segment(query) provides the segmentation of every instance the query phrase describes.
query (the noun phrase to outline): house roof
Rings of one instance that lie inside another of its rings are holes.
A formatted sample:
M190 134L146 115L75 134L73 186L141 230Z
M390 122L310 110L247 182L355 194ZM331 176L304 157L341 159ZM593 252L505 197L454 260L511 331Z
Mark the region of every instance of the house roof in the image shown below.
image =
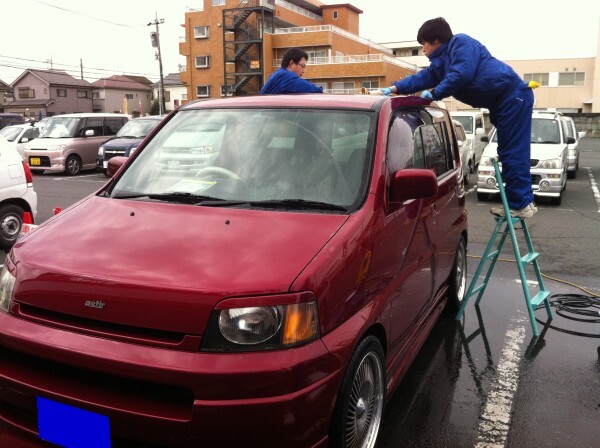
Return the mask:
M184 86L186 85L181 79L180 73L171 73L163 77L163 84L165 87L168 86ZM157 87L161 84L159 81L152 84L152 87Z
M126 76L120 75L114 75L107 78L103 78L96 81L91 85L96 88L113 89L131 90L148 91L152 91L151 86L137 82Z
M28 99L26 100L19 100L8 103L5 107L19 106L26 107L46 107L56 102L54 99Z
M80 79L77 79L63 71L45 70L27 69L16 79L12 82L11 86L15 86L26 74L30 73L37 77L49 85L62 85L66 86L89 87L93 86L88 81Z
M123 76L132 80L136 82L138 82L142 84L151 85L152 83L152 81L147 78L143 76L125 75L123 75Z

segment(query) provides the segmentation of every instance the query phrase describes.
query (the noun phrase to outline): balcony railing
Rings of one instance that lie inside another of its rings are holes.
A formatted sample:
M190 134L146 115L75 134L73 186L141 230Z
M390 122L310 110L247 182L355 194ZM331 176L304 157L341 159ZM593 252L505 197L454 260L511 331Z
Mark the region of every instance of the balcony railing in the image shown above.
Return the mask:
M332 25L318 25L314 26L280 28L275 30L274 34L287 34L296 33L319 32L328 31L345 37L368 46L389 55L393 55L393 51L390 49L381 45L374 43L369 40Z
M417 71L417 66L397 59L396 58L381 54L369 54L365 55L353 55L341 56L319 57L311 58L307 63L307 65L318 65L341 64L357 63L380 62L387 62L411 70ZM279 67L281 64L281 59L276 59L272 61L274 67Z
M275 0L275 4L284 8L290 10L306 17L308 17L316 21L322 22L323 20L322 16L320 16L302 8L295 5L284 0Z

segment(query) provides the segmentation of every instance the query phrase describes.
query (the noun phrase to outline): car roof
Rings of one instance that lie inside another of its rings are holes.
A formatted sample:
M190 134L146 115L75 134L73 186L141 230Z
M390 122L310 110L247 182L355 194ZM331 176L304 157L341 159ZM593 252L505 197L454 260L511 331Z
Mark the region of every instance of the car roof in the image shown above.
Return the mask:
M65 117L69 118L76 117L126 117L128 118L129 116L125 114L109 113L73 113L71 114L62 114L54 116L48 118L60 118Z
M560 112L538 111L534 111L532 115L532 118L541 119L546 119L551 120L558 119L564 116Z
M294 95L263 95L202 100L187 103L178 110L214 108L259 108L263 107L276 108L302 108L335 109L378 110L387 101L392 101L394 106L411 105L429 105L429 101L413 96L402 96L390 97L378 95L345 95L323 94L298 94Z

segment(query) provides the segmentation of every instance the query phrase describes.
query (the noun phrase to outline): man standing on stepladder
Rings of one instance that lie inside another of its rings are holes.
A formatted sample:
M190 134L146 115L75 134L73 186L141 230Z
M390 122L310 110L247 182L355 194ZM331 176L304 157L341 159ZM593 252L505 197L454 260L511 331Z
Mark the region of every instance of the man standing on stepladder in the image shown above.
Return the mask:
M502 164L502 177L506 184L505 193L512 217L530 218L538 211L533 201L532 181L530 171L530 142L532 121L533 99L532 89L540 85L535 82L525 83L511 67L493 57L481 43L465 34L453 34L449 25L444 18L439 17L425 22L418 31L417 38L430 62L430 66L416 74L394 83L391 87L380 89L386 96L393 93L408 94L423 91L421 97L433 100L439 100L451 96L475 108L487 108L490 112L490 120L497 130L499 160ZM492 208L490 212L498 216L505 216L505 209L501 206Z

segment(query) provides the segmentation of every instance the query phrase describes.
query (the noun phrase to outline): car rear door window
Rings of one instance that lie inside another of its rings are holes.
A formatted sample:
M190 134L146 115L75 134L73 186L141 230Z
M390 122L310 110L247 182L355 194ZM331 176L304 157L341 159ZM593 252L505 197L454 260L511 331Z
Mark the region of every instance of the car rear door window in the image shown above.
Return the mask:
M104 135L110 136L111 135L116 135L119 130L123 127L126 122L124 118L106 118L104 126Z

